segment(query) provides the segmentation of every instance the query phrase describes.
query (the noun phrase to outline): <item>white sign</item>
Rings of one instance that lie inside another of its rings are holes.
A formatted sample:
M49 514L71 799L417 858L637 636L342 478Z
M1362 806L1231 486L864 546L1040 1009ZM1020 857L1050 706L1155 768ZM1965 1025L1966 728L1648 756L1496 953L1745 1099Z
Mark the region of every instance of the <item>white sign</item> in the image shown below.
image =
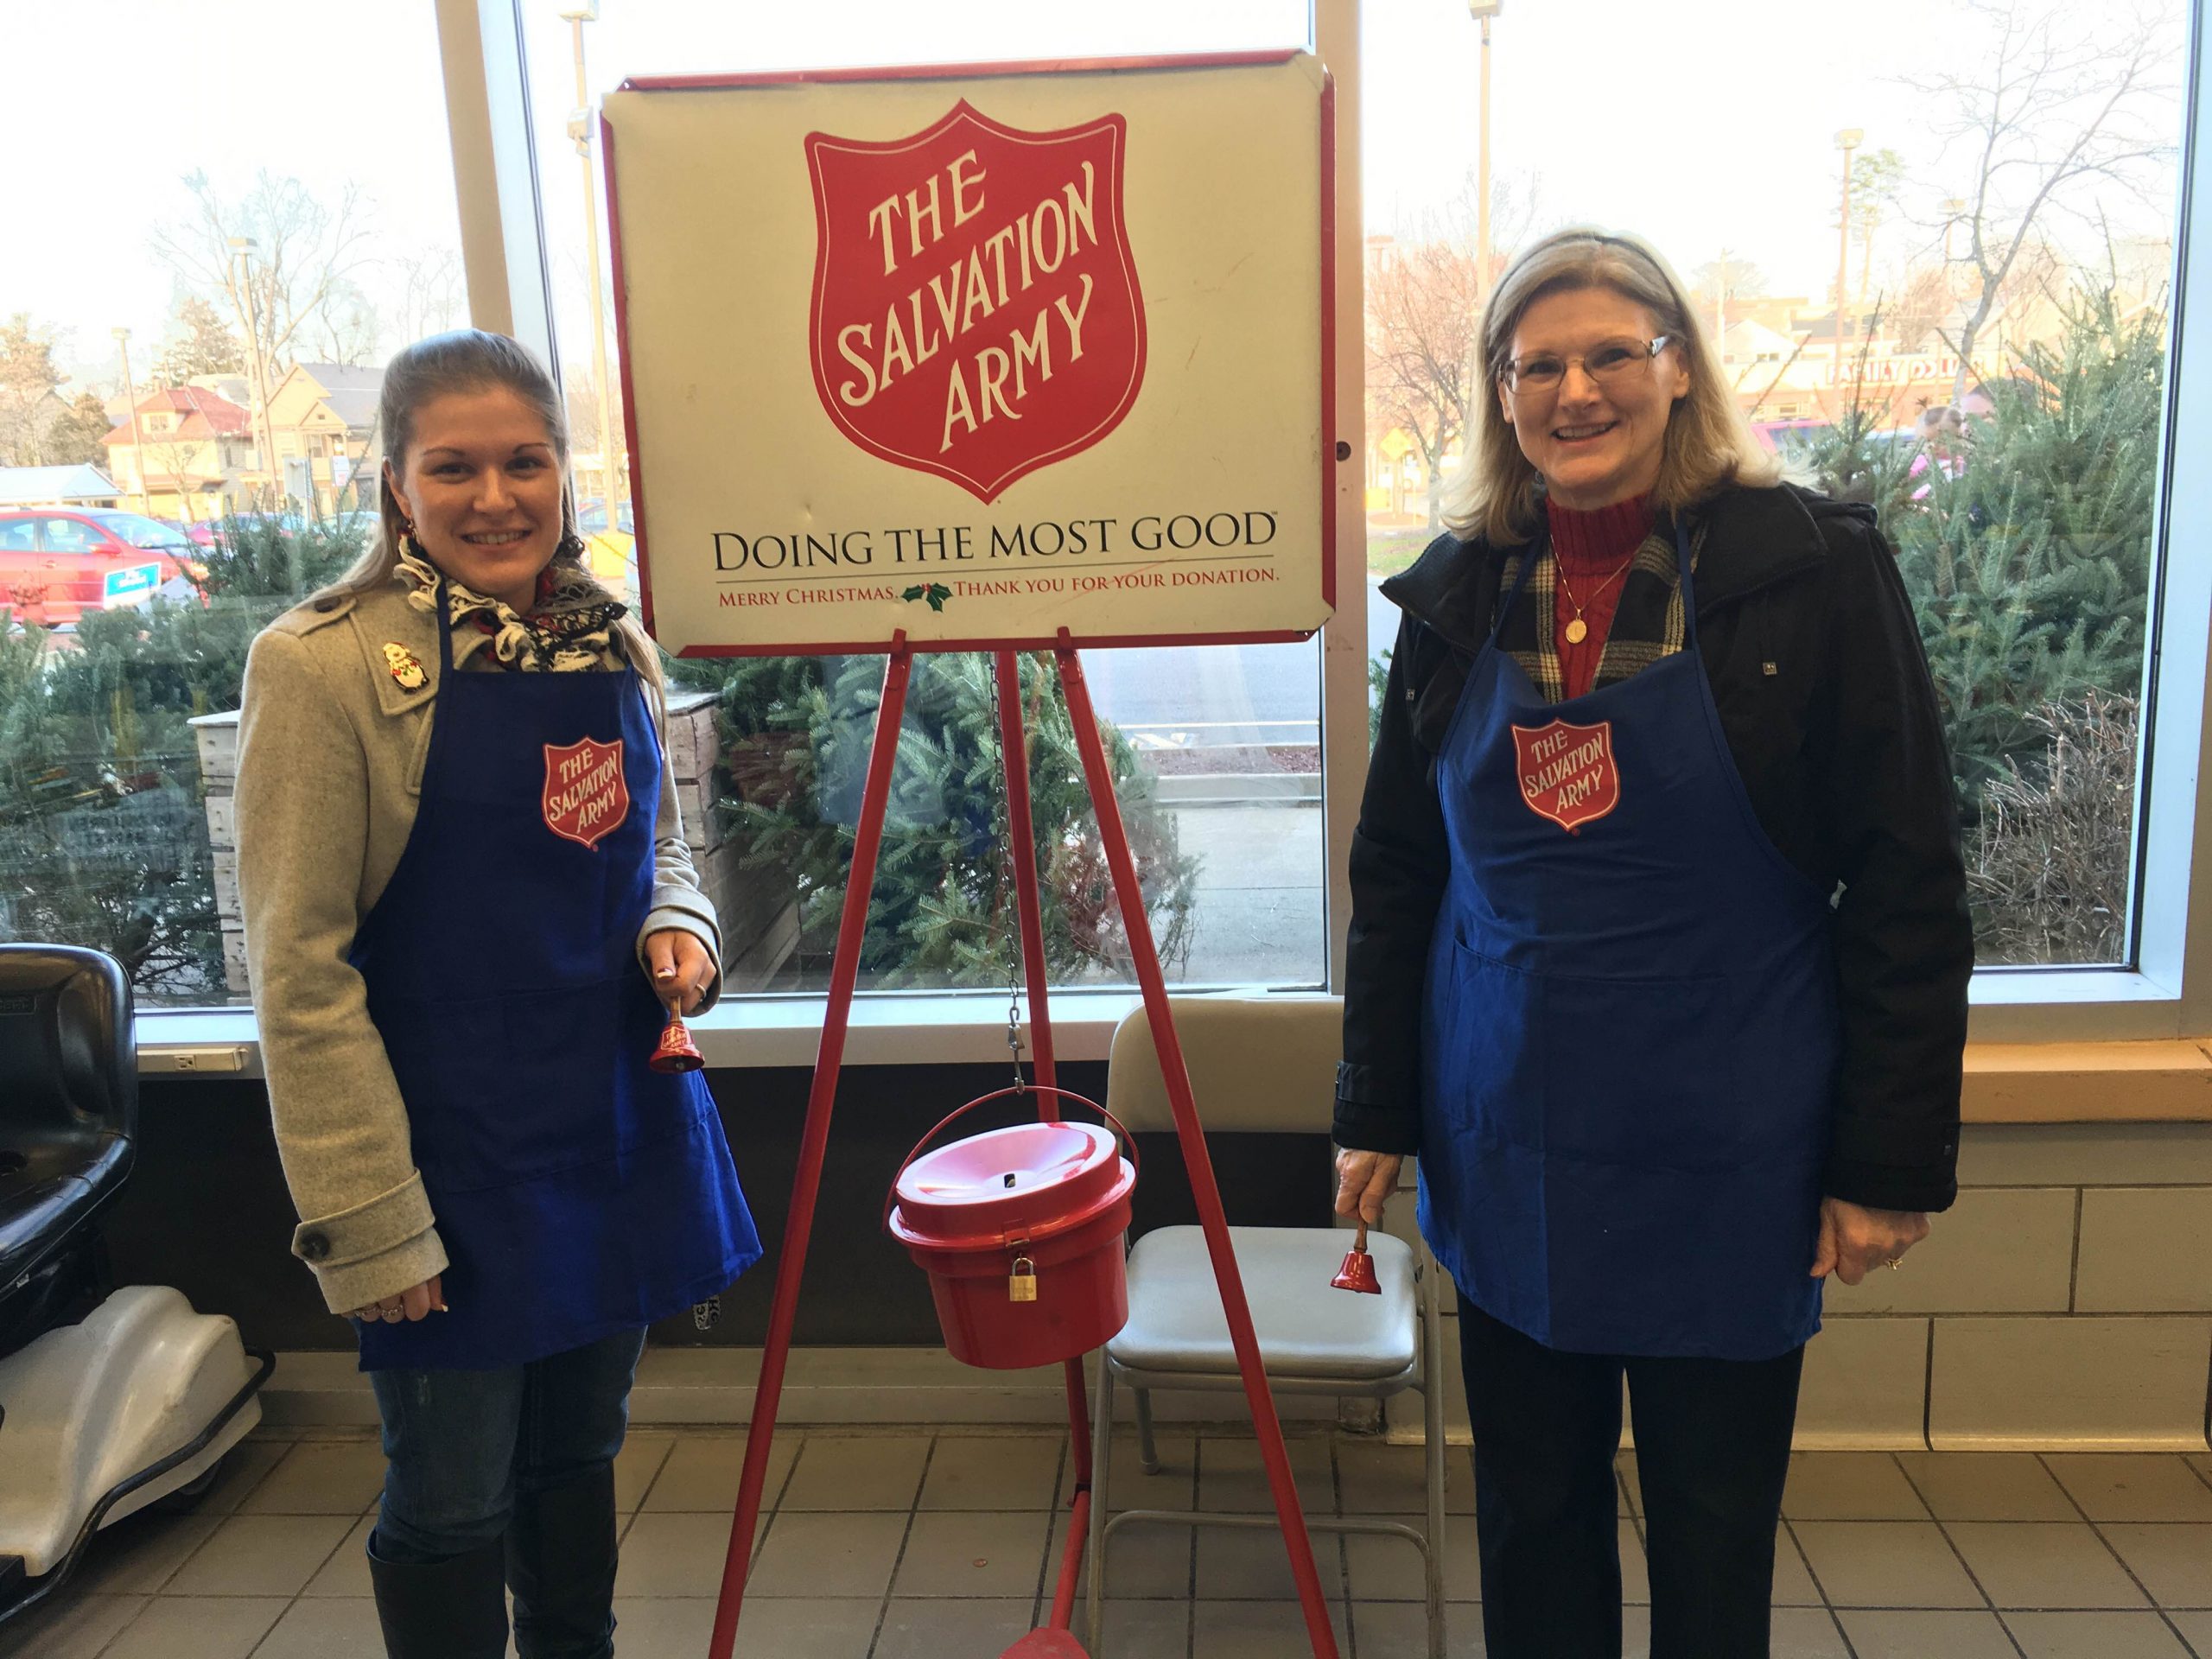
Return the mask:
M622 362L646 622L682 655L880 649L902 630L918 649L1109 643L1304 637L1332 608L1331 99L1327 75L1309 54L1121 67L628 82L604 106Z

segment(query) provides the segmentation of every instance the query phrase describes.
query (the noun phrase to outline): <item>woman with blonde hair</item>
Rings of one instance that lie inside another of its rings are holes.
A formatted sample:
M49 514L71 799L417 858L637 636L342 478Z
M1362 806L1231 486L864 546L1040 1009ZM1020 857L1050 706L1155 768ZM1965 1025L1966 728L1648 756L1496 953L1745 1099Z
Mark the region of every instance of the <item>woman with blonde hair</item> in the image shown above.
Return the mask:
M655 650L621 605L584 570L567 483L569 446L558 393L544 368L513 340L468 329L412 345L385 368L378 416L387 449L378 543L346 579L275 621L253 644L245 679L235 808L247 945L278 1147L302 1221L293 1240L333 1312L350 1315L382 1416L387 1480L366 1553L385 1643L392 1659L498 1659L512 1629L523 1659L603 1659L611 1653L616 1539L613 1468L646 1325L717 1294L760 1254L713 1101L701 1078L651 1068L664 1019L709 1003L719 977L715 916L696 881L663 750Z
M1913 616L1872 512L1777 483L1678 280L1639 238L1572 228L1529 246L1501 276L1482 322L1486 381L1442 537L1382 590L1403 609L1351 865L1353 905L1337 1122L1340 1211L1377 1220L1405 1156L1419 1154L1421 1229L1456 1282L1475 1458L1486 1651L1495 1659L1618 1659L1623 1637L1614 1471L1627 1380L1649 1564L1653 1659L1766 1655L1774 1545L1805 1344L1819 1328L1821 1281L1896 1267L1953 1196L1971 938L1946 742Z

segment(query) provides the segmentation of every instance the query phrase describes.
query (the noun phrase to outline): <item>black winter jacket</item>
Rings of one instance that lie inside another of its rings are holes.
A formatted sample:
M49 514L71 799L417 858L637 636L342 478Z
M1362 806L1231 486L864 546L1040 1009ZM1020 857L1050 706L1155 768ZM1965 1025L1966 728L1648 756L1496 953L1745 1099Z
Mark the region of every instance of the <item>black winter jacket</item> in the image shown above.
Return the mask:
M1873 1208L1939 1211L1953 1202L1968 981L1974 957L1949 758L1936 695L1901 581L1871 510L1786 486L1732 489L1691 515L1707 532L1697 564L1698 644L1730 748L1759 821L1781 854L1836 899L1833 934L1843 1026L1834 1125L1824 1179L1829 1195ZM1497 603L1502 553L1445 535L1381 590L1404 610L1349 865L1353 904L1334 1138L1347 1147L1412 1154L1420 1151L1422 1004L1429 945L1449 869L1433 762Z

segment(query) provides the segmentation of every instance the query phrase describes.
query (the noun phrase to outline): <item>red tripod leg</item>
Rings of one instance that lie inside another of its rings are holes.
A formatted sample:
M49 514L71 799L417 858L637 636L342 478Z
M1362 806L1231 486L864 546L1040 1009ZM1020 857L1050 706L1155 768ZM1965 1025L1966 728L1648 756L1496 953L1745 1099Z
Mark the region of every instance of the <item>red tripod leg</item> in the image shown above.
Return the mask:
M1008 826L1029 1000L1033 1068L1037 1082L1050 1088L1056 1079L1048 1007L1048 966L1046 959L1018 657L1011 650L995 652L993 669L997 680L1001 749L1004 763ZM1076 1479L1069 1527L1049 1626L1065 1630L1070 1623L1090 1512L1090 1431L1086 1386L1081 1358L1065 1362L1065 1379ZM1057 1096L1039 1096L1039 1113L1049 1121L1059 1117Z
M912 658L902 632L896 636L887 667L842 912L823 1028L778 1271L775 1291L709 1651L711 1659L731 1659L746 1585L767 1461L790 1345L859 966L859 960Z
M1110 771L1078 658L1064 632L1056 657L1096 817L1185 1163L1296 1584L1315 1659L1337 1659L1338 1651L1273 1398L1264 1375L1247 1299L1229 1239L1226 1220L1170 1010L1136 870L1121 818Z

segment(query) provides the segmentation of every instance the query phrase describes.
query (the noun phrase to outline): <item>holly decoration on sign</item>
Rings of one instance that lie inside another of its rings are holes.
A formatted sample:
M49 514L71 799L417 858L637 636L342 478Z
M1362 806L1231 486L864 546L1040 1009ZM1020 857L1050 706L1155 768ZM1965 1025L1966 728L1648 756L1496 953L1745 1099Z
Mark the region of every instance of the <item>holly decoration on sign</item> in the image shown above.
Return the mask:
M945 602L951 597L951 590L944 584L933 583L912 585L903 591L901 597L906 601L925 601L933 612L942 612Z

